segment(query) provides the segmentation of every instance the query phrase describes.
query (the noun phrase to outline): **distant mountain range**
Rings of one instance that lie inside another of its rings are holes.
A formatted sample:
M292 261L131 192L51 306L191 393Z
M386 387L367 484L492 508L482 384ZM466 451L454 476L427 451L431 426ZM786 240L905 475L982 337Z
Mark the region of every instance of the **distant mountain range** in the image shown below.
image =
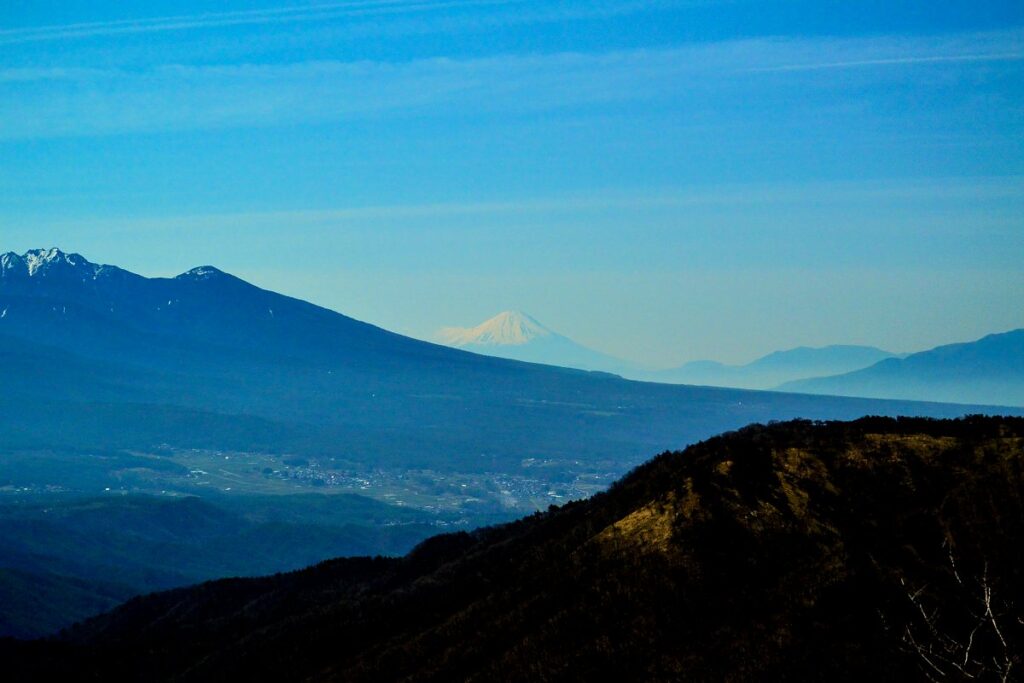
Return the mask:
M0 641L0 657L10 680L197 681L559 681L913 681L942 680L1008 680L1024 661L1020 620L1024 581L1024 519L1021 515L1024 420L975 417L959 421L869 418L852 423L792 422L746 428L649 461L602 494L501 526L431 538L402 558L341 558L295 572L254 579L225 580L141 597L45 642Z
M757 389L773 389L786 382L818 376L843 373L867 367L883 359L895 357L893 353L872 346L833 345L817 348L801 347L772 353L745 365L729 365L713 361L694 361L675 369L661 371L650 376L655 380L675 383Z
M709 360L692 362L677 368L656 370L593 350L553 331L529 315L519 311L505 311L473 328L443 328L437 334L437 340L445 345L486 355L558 366L608 372L632 379L668 383L752 389L770 389L792 380L840 373L862 368L895 354L872 347L839 345L820 348L803 347L773 353L745 365L729 365Z
M605 375L492 358L404 337L311 304L261 289L208 265L171 278L147 278L55 249L0 256L0 347L11 376L0 396L0 438L9 444L144 447L162 443L192 447L272 448L282 452L343 454L363 462L480 471L518 469L524 458L633 464L645 453L694 440L753 421L800 416L843 418L869 413L955 415L974 408L761 394L629 382Z
M898 354L868 345L832 345L821 347L800 347L774 352L743 365L732 365L710 360L694 361L673 369L653 370L588 348L554 331L523 312L506 311L473 328L444 328L437 334L438 341L449 346L486 355L557 366L609 372L629 379L675 384L832 395L929 401L1024 406L1024 329L993 335L974 342L950 345L914 354Z
M1004 333L989 335L973 342L946 345L904 357L885 359L864 369L833 376L789 382L779 386L780 390L836 395L982 403L1024 406L1024 328Z

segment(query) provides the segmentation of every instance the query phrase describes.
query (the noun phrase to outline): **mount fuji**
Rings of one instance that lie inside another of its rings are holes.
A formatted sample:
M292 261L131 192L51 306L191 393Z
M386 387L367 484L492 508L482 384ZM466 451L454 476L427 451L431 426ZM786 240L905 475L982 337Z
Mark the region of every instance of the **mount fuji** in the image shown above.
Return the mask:
M526 313L519 311L505 311L472 328L449 327L443 328L437 333L437 340L447 346L485 355L542 364L627 375L638 369L628 362L591 349L553 331Z

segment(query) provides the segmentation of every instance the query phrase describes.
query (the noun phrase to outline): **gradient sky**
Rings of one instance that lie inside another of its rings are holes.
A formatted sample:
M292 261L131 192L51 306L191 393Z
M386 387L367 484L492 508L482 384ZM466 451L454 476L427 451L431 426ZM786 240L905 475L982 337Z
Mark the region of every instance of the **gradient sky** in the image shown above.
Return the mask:
M320 4L5 0L0 7L0 251L56 246L148 275L170 275L210 263L265 287L291 294L399 332L426 338L443 325L473 325L503 309L519 308L590 347L662 367L702 357L735 362L798 344L865 343L907 352L1024 325L1024 3L963 1L650 0L358 0Z

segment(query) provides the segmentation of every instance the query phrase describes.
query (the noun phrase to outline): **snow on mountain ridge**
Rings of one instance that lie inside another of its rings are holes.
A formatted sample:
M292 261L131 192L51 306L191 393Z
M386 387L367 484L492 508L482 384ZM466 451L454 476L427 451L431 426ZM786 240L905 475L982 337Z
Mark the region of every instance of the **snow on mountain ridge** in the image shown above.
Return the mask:
M592 371L600 371L623 375L634 373L638 368L633 364L586 347L546 327L527 314L520 311L505 311L473 328L443 327L435 336L439 342L448 346L485 355L527 362Z
M32 249L21 256L11 251L0 256L0 273L5 277L18 276L37 277L44 277L52 273L64 272L77 274L85 278L94 278L101 272L111 267L92 263L77 253L66 253L55 247L47 249Z
M224 272L213 266L206 265L197 267L178 275L175 279L183 280L187 279L202 280L207 280L216 277L226 275Z
M55 248L30 250L23 256L28 269L28 274L32 276L41 271L56 264L66 264L72 267L95 265L90 263L78 254L66 254L59 249Z
M7 277L14 274L15 270L24 270L27 274L27 267L23 258L13 252L10 252L0 255L0 277Z
M113 276L141 278L140 276L115 266L93 263L78 253L67 253L56 247L30 250L21 255L11 252L0 254L0 278L30 278L56 276L87 280ZM180 279L206 280L226 274L211 265L194 268L176 277Z
M444 343L450 346L461 347L472 345L499 346L519 346L524 345L537 338L550 336L554 333L545 327L529 315L520 311L505 311L473 328L448 327L440 330L439 336Z

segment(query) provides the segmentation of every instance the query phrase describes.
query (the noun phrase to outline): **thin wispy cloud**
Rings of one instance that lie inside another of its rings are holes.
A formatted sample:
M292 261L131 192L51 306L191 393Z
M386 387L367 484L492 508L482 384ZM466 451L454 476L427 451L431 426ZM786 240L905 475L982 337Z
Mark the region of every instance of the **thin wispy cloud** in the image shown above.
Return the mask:
M509 56L460 60L436 58L399 63L367 61L349 62L323 61L265 65L183 66L172 65L139 71L0 70L0 131L0 139L238 126L259 126L314 121L333 121L401 113L521 112L589 102L594 103L639 97L672 82L674 75L690 67L675 51L640 51L596 55L572 54Z
M755 65L748 69L751 73L818 71L878 67L894 67L935 66L1024 60L1024 32L1019 27L1002 31L913 37L903 36L880 36L851 39L837 39L816 43L808 42L802 48L796 45L788 56L790 61L779 60Z
M123 228L137 230L222 229L325 225L378 228L382 225L400 225L411 219L491 218L504 216L605 214L610 211L624 211L635 217L647 211L684 210L699 207L722 207L802 205L812 198L816 203L834 206L857 202L926 204L968 198L980 204L1010 200L1020 203L1024 194L1024 176L916 179L896 180L729 184L705 187L642 192L625 192L611 188L580 194L512 198L496 201L444 202L412 204L385 204L320 208L298 208L264 211L218 212L167 216L95 219L77 218L73 225L99 229ZM969 232L979 227L975 225L965 229Z
M863 67L894 67L914 65L929 65L929 63L938 63L964 61L1016 61L1024 58L1024 52L1003 52L998 54L959 54L944 56L916 57L893 57L886 59L861 59L857 61L828 61L821 63L812 63L812 65L784 65L780 67L767 67L760 69L752 69L753 72L820 71L830 69L857 69Z
M419 13L447 9L463 9L521 3L526 0L425 0L421 1L395 0L356 0L349 2L324 4L299 7L288 7L161 17L131 20L119 20L0 30L0 44L11 44L106 36L250 25L294 23L338 19L349 17Z
M346 2L146 18L65 24L0 30L0 45L8 45L98 37L249 26L307 23L382 17L394 18L408 15L419 16L451 11L476 10L472 23L482 22L479 12L491 9L506 9L512 12L501 17L502 22L569 20L623 14L660 7L702 5L711 0L629 0L558 3L538 3L534 0L351 0Z
M508 115L582 107L599 108L622 102L660 103L691 116L715 103L719 112L732 110L729 101L742 95L740 105L749 106L758 91L755 79L768 72L803 74L804 110L812 106L807 96L817 86L835 88L833 80L814 79L813 72L870 65L890 70L927 67L938 71L914 74L915 83L924 88L930 73L944 82L944 67L964 69L974 64L1019 61L1024 53L1024 30L916 38L780 39L744 40L598 53L550 53L455 59L441 57L398 62L372 61L313 61L288 64L166 65L141 70L64 68L0 69L0 139L119 134L135 132L282 125L306 122L336 122L386 116ZM784 91L771 91L763 96L777 97ZM822 98L823 107L835 98Z
M766 72L809 71L884 66L891 66L969 62L1015 61L1024 60L1024 52L1008 52L992 54L943 55L935 56L904 57L804 64L793 64L751 69L750 72Z
M17 68L0 69L0 85L6 84L29 83L51 81L74 81L78 82L115 77L122 72L106 69L70 67L23 67Z

